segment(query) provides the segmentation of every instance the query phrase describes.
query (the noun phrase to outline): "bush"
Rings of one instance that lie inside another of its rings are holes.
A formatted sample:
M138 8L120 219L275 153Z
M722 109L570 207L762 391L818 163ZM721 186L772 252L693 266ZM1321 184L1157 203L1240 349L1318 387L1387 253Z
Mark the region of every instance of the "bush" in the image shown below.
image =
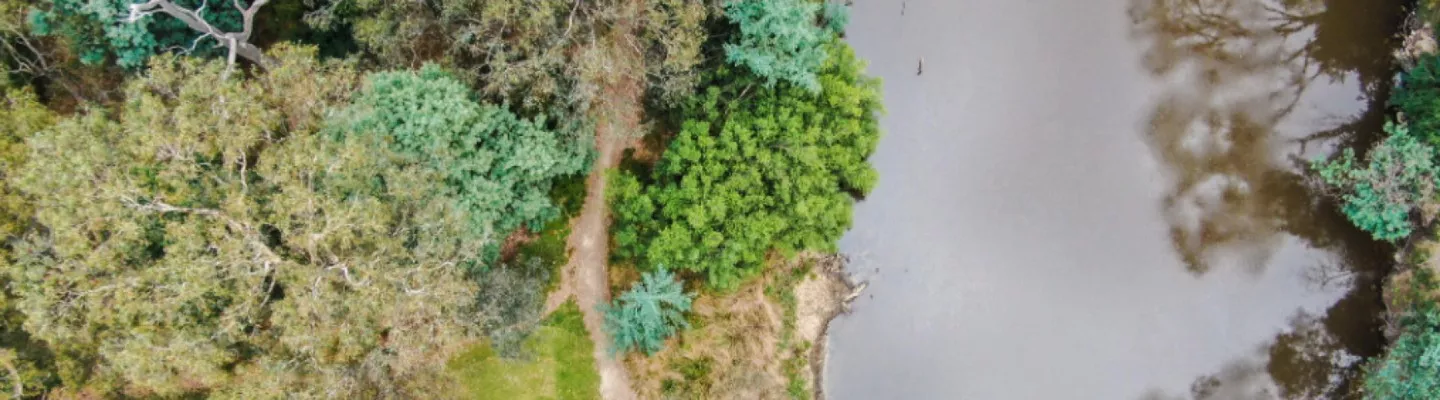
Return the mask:
M1395 241L1409 236L1413 229L1412 214L1426 201L1432 198L1440 171L1435 164L1433 148L1414 138L1404 124L1387 123L1384 130L1391 135L1370 151L1363 163L1357 160L1353 149L1346 149L1340 157L1326 161L1316 160L1313 165L1325 183L1340 190L1343 198L1342 211L1356 226L1369 233L1377 240Z
M615 218L615 240L620 256L642 258L641 264L674 266L704 274L710 286L723 289L736 288L744 279L757 274L772 249L787 253L802 250L831 251L850 223L854 198L870 191L878 176L867 161L879 138L878 116L881 106L878 81L863 74L864 65L845 44L835 40L830 47L834 51L818 78L825 90L818 95L788 84L769 89L752 85L749 76L723 68L715 78L721 82L709 86L683 111L681 129L648 179L621 172L612 176L612 199Z
M652 354L662 349L664 340L676 334L680 328L688 326L682 314L691 308L691 296L684 293L681 285L668 270L662 268L655 272L643 274L642 281L616 299L612 304L602 307L605 329L611 336L613 343L611 351L617 354L636 349Z

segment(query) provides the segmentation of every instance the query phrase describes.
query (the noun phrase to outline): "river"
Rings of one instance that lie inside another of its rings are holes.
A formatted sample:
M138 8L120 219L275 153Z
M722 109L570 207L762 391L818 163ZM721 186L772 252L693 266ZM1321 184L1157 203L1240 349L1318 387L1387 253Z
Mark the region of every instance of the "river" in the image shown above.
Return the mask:
M882 175L879 185L856 209L854 227L841 243L855 275L871 283L851 314L832 322L824 392L831 399L1270 399L1351 398L1359 361L1381 350L1379 281L1391 267L1391 249L1353 230L1304 174L1306 161L1346 146L1373 141L1383 119L1392 74L1389 52L1405 6L1392 0L855 0L847 37L884 83L886 134L872 159Z

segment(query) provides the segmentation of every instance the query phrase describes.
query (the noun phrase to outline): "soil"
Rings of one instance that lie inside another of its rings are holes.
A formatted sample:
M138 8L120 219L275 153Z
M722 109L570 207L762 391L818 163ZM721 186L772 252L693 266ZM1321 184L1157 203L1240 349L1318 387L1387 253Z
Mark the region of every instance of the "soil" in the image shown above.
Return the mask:
M849 304L866 286L862 283L857 285L844 273L845 257L837 255L821 257L817 262L812 273L797 285L794 291L797 300L796 327L800 339L812 344L809 356L811 393L818 399L823 399L823 384L822 380L827 353L826 346L828 342L827 332L829 323L835 318L849 311Z

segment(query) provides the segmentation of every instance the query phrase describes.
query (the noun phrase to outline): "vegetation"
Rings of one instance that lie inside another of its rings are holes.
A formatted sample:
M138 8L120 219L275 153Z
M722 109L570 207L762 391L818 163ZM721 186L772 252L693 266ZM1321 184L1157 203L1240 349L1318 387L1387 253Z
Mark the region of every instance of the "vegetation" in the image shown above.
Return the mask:
M448 362L447 369L458 377L463 386L458 398L510 400L535 399L599 399L599 376L592 367L595 362L593 357L594 345L589 339L581 318L581 312L574 302L569 302L550 315L524 345L527 357L507 358L497 357L491 347L483 344L473 346Z
M1370 363L1364 384L1367 399L1408 400L1431 399L1440 396L1440 360L1435 356L1440 347L1440 304L1432 297L1438 286L1432 270L1421 269L1416 271L1406 287L1401 289L1397 303L1403 305L1399 317L1400 333L1383 355Z
M762 276L747 282L736 290L724 292L702 292L695 300L689 317L690 328L684 330L662 350L653 354L633 353L626 360L640 398L811 398L811 390L809 341L796 327L798 300L795 295L797 287L809 274L812 262L775 259Z
M878 142L879 82L862 74L864 65L846 45L832 41L829 58L818 76L824 90L817 94L795 86L781 85L771 88L754 85L754 78L722 66L712 83L682 111L681 129L650 176L615 175L611 186L617 248L622 256L641 257L653 264L671 265L703 274L714 288L733 288L758 273L768 252L773 249L788 253L801 250L833 251L837 240L849 226L854 197L869 192L877 176L866 160Z
M1434 197L1437 184L1440 180L1440 168L1435 163L1434 149L1411 136L1407 126L1391 123L1384 128L1389 135L1378 145L1369 151L1364 162L1357 161L1353 149L1346 149L1341 156L1333 160L1314 163L1320 177L1329 185L1340 188L1343 200L1342 211L1357 226L1370 233L1377 240L1394 241L1410 236L1414 226L1412 214Z
M643 274L642 279L628 291L617 297L613 303L603 308L605 329L613 339L612 352L623 353L635 349L651 354L661 350L664 341L688 325L682 313L690 310L692 297L684 292L681 285L670 272L662 267L657 271Z
M817 73L826 59L826 44L831 36L824 28L816 24L822 4L803 0L730 0L725 3L725 15L738 29L736 41L725 45L726 60L732 64L744 67L763 79L766 86L772 87L778 82L784 81L814 93L823 89ZM838 33L837 24L842 27L832 6L827 12L833 31Z
M1427 144L1433 147L1440 144L1440 106L1440 58L1432 55L1423 57L1417 60L1416 67L1410 70L1392 93L1390 102L1400 110L1410 128Z
M219 43L213 41L202 47L200 42L207 37L193 30L180 20L169 17L142 18L130 20L132 0L45 0L37 3L31 14L31 26L37 34L61 36L73 46L81 61L88 64L98 64L110 60L122 67L135 69L144 66L149 58L157 54L174 51L207 53ZM191 10L198 10L201 17L223 31L237 31L241 29L241 13L238 9L227 6L206 7L206 0L175 0L176 4Z
M702 0L647 0L634 4L639 10L626 9L633 3L615 0L576 2L565 0L498 0L425 3L376 0L321 0L318 9L307 17L312 26L323 29L353 25L356 40L385 65L398 68L414 68L428 61L437 61L458 71L466 82L480 86L487 97L520 107L527 113L571 113L585 110L595 98L605 76L635 71L616 71L619 62L612 54L604 35L625 17L639 13L638 42L626 44L644 50L645 71L659 94L672 99L687 95L693 82L693 70L700 60L700 47L706 35L702 25L707 15Z
M15 183L34 204L36 222L53 229L31 232L16 245L11 275L28 331L60 353L60 376L66 385L145 395L170 396L201 390L229 396L270 397L281 395L418 396L429 391L438 377L431 365L466 338L474 286L455 265L470 263L486 241L467 232L468 214L436 184L438 172L363 137L335 140L316 134L325 108L345 99L357 76L348 66L316 62L308 51L282 51L283 68L253 80L224 80L220 64L159 58L144 77L131 84L118 123L96 109L65 119L29 142L33 154L66 154L62 157L34 157L18 171Z
M838 38L849 18L844 5L817 1L599 0L483 0L428 2L364 0L0 0L0 189L0 390L28 398L598 398L599 377L581 314L602 312L613 353L655 354L686 328L694 296L683 291L698 276L716 288L740 288L775 251L828 250L848 225L851 203L874 185L875 174L865 162L877 139L878 82L862 74L863 65ZM581 310L572 303L546 317L544 304L568 258L569 221L580 213L598 122L632 125L598 130L649 133L650 120L677 131L647 138L670 146L656 168L614 173L618 264L641 280L601 310ZM757 375L741 373L734 359L700 357L678 368L697 383L713 377L717 386L683 393L727 397ZM780 374L780 361L764 358L767 373ZM795 376L804 362L792 360L784 371ZM804 381L790 391L804 397ZM657 265L676 265L679 276Z
M42 106L30 90L11 88L0 106L0 177L5 178L0 184L0 233L0 237L11 238L26 230L33 211L21 192L11 184L17 168L24 165L29 153L25 141L32 132L46 129L53 124L55 116ZM54 356L44 344L34 339L24 326L26 316L16 307L14 295L8 290L0 291L0 352L0 364L10 376L0 381L0 393L37 394L58 383L58 377L55 373ZM0 260L10 259L9 247L0 247ZM0 282L7 288L11 287L10 278L0 276Z
M490 243L499 244L499 237L522 225L536 231L559 215L559 209L550 201L549 194L555 180L583 173L588 167L593 151L591 137L546 130L544 119L526 120L498 107L475 102L466 86L432 64L417 72L399 71L374 74L366 79L365 87L351 109L350 124L339 132L381 135L395 151L415 158L439 172L449 195L457 200L470 217L468 226L476 236L496 238ZM498 255L498 245L487 248L487 261Z

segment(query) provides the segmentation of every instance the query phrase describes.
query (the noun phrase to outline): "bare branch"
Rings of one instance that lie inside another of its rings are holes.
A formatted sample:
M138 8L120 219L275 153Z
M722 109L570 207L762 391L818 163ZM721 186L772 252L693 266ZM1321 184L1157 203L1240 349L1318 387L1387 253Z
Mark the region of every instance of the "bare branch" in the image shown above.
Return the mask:
M228 49L227 62L233 66L238 56L251 61L265 69L274 65L274 61L265 56L259 48L248 42L253 31L255 14L270 0L256 0L247 8L242 8L239 0L232 0L234 7L242 13L243 27L242 32L225 32L215 27L203 18L203 12L209 2L204 2L198 10L190 10L179 6L169 0L149 0L143 3L130 4L130 12L125 21L132 23L156 13L162 13L178 19L192 29L200 33L202 37L212 37Z

